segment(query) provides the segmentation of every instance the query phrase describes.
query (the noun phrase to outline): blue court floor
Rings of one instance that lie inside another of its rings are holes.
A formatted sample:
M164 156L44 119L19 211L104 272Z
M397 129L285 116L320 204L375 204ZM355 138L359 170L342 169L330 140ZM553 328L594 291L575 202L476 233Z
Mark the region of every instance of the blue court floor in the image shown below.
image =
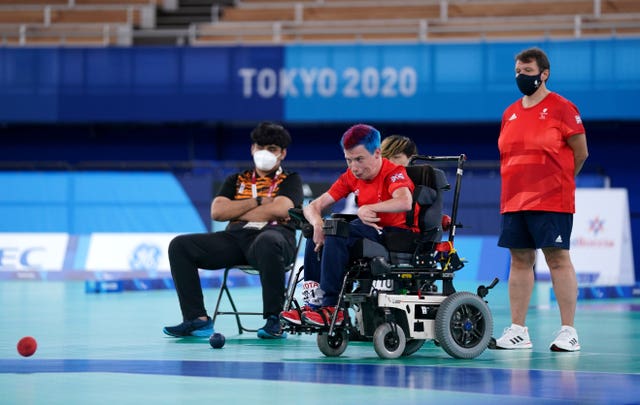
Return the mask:
M85 294L83 281L2 281L0 287L0 404L175 404L179 403L248 404L292 403L297 404L507 404L640 404L640 299L580 301L576 322L583 351L576 353L551 353L548 346L559 326L558 310L548 298L548 286L538 285L527 323L535 348L524 351L486 351L474 360L456 360L429 341L414 355L394 360L381 360L376 354L371 343L351 342L342 357L328 358L321 354L312 335L289 336L286 340L264 341L249 333L239 334L232 316L221 317L215 326L217 331L226 335L227 343L223 349L212 349L205 338L176 339L163 336L162 327L181 321L174 290L162 290L99 294ZM487 297L495 322L494 335L499 335L509 323L506 280L498 284ZM246 310L260 310L260 288L245 287L234 290L237 301ZM32 357L22 358L16 351L16 342L27 334L38 339L38 350ZM213 308L218 289L205 289L209 310ZM258 317L245 317L248 324L258 327L264 322ZM475 291L475 285L456 285L458 290Z

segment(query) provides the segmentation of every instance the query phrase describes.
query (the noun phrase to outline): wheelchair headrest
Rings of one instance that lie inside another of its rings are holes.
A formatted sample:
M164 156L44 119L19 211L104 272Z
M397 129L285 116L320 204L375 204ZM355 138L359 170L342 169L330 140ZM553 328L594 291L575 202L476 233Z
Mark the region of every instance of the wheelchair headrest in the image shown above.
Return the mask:
M407 166L406 169L408 175L416 186L424 185L436 190L449 190L451 187L446 178L446 176L441 169L437 169L429 165L418 165L414 166Z

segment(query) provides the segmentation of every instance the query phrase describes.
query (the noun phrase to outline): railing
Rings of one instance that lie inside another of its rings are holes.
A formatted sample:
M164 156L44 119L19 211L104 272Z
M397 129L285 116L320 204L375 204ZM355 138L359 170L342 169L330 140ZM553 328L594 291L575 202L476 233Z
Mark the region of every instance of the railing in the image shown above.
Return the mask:
M400 41L423 42L440 39L503 37L570 37L577 38L601 36L609 36L640 35L640 13L634 14L607 15L599 18L587 15L508 17L449 18L445 21L424 19L416 20L354 20L293 22L289 21L263 22L221 22L209 24L193 24L190 30L190 44L195 45L203 45L222 42L232 43L257 42L278 44L290 42L340 40L361 42L369 40L382 41Z
M125 24L81 24L49 26L41 24L0 24L0 45L26 46L33 45L62 45L67 46L76 45L111 46L109 45L128 46L132 44L132 27Z
M293 10L289 17L273 21L244 21L240 22L216 21L206 24L193 24L187 29L154 29L156 8L175 8L178 0L57 0L54 5L37 5L39 0L34 0L11 6L4 0L0 0L0 12L25 13L27 21L10 22L11 16L0 19L0 44L17 46L40 45L132 45L135 38L150 38L170 35L176 38L176 45L241 44L245 43L280 44L303 42L398 42L421 43L446 40L474 40L516 38L574 38L636 36L640 35L640 12L611 12L611 4L598 0L491 0L397 0L393 1L369 0L309 0L260 2L236 1L236 9L256 9ZM431 5L439 10L433 18L359 19L315 20L304 13L312 7L319 10L326 7L346 10L350 7L371 7L380 5L402 7ZM460 11L472 6L495 4L548 5L582 3L581 9L587 8L590 13L550 15L459 17ZM106 12L122 11L122 21L97 21L101 11ZM640 1L617 0L626 5L624 10L640 8ZM219 15L214 5L213 20ZM136 26L150 29L135 31Z
M116 22L132 25L137 25L144 28L155 28L155 12L156 8L155 4L143 5L133 5L121 4L119 5L77 5L73 6L61 5L28 5L12 6L0 5L0 21L7 23L38 23L46 26L63 23L79 24L86 23L111 23L114 21L106 21L115 18L121 19Z
M92 45L105 46L114 45L127 46L132 44L133 33L134 27L149 28L155 28L156 4L154 0L145 0L144 4L128 4L123 0L118 4L78 4L83 0L69 0L66 5L39 5L35 4L21 5L6 5L4 2L0 3L0 43L4 45L20 46L37 45Z
M580 4L589 6L589 14L595 17L599 17L603 14L603 10L608 11L618 8L627 10L621 12L636 12L640 6L635 0L392 0L279 0L263 1L235 0L235 8L242 9L276 9L285 10L293 8L296 22L303 22L305 9L363 7L367 8L384 6L390 7L434 6L439 8L440 19L444 21L453 14L452 10L456 7L460 9L474 7L489 7L499 5L523 5L523 16L533 7L543 10L553 6L561 6L569 4L573 6ZM568 14L576 14L575 10Z
M340 41L397 40L419 42L442 38L466 38L506 37L512 35L518 37L566 37L640 35L640 1L626 0L511 0L294 0L243 0L237 0L234 8L227 9L221 21L195 27L192 31L192 44L202 44L219 42L280 43L303 41Z

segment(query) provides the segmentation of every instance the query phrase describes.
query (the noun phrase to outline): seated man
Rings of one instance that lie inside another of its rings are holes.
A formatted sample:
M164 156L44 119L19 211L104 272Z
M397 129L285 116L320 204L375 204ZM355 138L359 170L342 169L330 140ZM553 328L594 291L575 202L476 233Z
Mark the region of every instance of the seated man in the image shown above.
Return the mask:
M407 137L399 135L390 135L381 140L381 153L383 158L385 158L398 165L407 166L410 160L413 156L418 154L416 145L413 140ZM341 213L348 214L354 214L357 210L353 193L352 193L345 199L345 206Z
M381 143L381 152L383 157L388 159L393 163L404 166L408 166L411 158L418 154L417 147L414 141L406 136L396 135L391 135L384 138Z
M304 216L313 227L313 237L308 239L305 250L304 267L303 299L306 304L301 310L295 309L281 313L281 319L299 326L303 322L310 325L319 326L326 326L336 308L345 270L349 260L349 249L358 241L365 238L381 243L385 232L418 232L417 219L410 226L406 222L406 212L412 209L412 196L414 185L408 176L404 167L392 163L381 156L379 131L369 125L359 124L348 129L342 137L341 142L348 168L327 191L304 208ZM337 201L346 197L352 192L356 195L357 211L357 218L348 224L349 236L324 235L322 212ZM342 323L343 315L341 310L337 317L336 324Z
M212 322L205 309L198 269L220 269L228 266L248 264L259 270L262 289L263 315L267 322L258 332L259 338L282 338L286 336L282 332L278 315L283 309L285 295L285 267L294 260L296 253L295 229L289 222L288 209L302 206L303 198L302 182L299 174L282 170L281 163L286 156L291 137L286 129L279 125L263 121L251 133L251 147L255 168L227 177L211 205L211 218L217 221L230 221L225 231L212 233L180 235L172 240L169 246L169 260L184 322L162 329L165 334L176 337L191 336L210 336L213 332Z

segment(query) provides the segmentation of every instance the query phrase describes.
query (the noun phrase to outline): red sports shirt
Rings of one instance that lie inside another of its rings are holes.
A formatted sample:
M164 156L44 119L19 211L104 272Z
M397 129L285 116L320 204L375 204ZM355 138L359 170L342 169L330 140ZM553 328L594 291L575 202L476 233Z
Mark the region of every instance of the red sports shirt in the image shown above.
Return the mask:
M391 199L394 191L401 187L408 187L412 194L415 186L408 176L404 167L395 164L383 157L381 170L374 179L367 181L356 178L350 170L345 171L334 183L328 191L332 198L336 201L346 197L349 193L353 192L356 197L356 201L358 206L373 204ZM409 229L406 222L406 212L400 212L396 213L378 213L380 220L377 224L382 227L389 227L389 226ZM414 225L410 229L415 232L419 231L418 225Z
M585 133L578 110L574 104L555 93L550 93L538 104L529 108L524 108L520 99L508 107L503 114L501 129L498 145L500 153L502 186L501 199L501 213L520 211L541 211L575 213L575 194L574 157L573 152L567 143L567 139L574 135Z

